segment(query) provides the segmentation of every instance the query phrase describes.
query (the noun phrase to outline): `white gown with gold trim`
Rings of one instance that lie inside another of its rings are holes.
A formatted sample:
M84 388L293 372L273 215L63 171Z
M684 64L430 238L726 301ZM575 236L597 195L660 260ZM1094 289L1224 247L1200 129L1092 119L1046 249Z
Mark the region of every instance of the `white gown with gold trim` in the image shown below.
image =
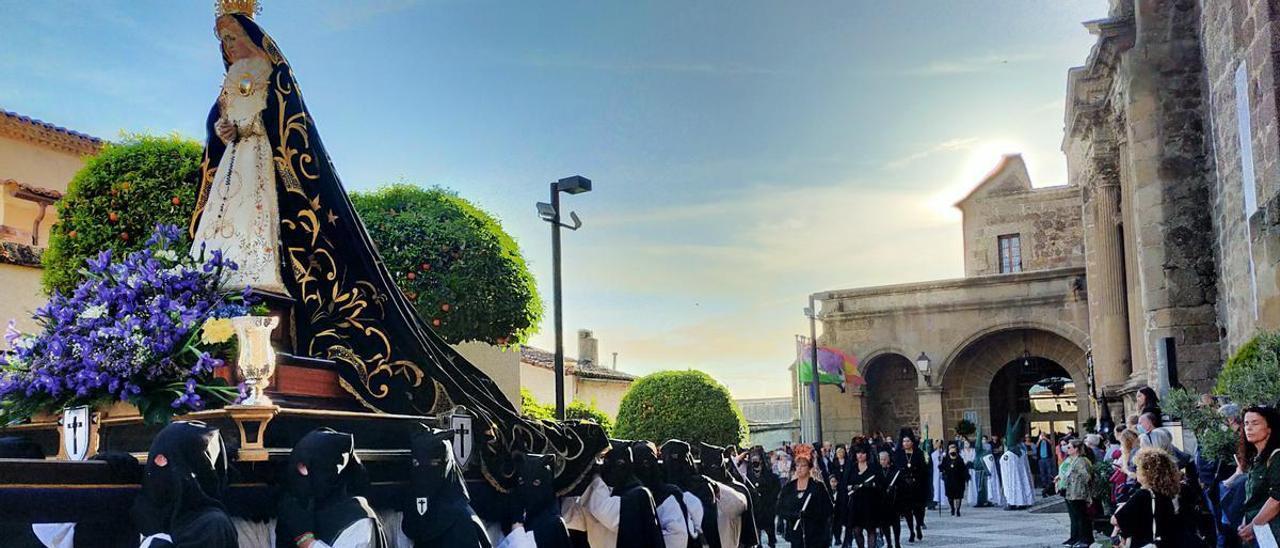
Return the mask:
M225 272L226 287L248 286L276 293L285 293L280 266L279 235L279 215L275 174L270 145L263 125L262 112L266 105L271 66L266 59L253 57L235 62L227 71L219 100L221 117L236 125L238 138L228 146L219 163L194 238L193 255L199 255L202 243L209 250L220 249L225 257L237 263L239 270Z

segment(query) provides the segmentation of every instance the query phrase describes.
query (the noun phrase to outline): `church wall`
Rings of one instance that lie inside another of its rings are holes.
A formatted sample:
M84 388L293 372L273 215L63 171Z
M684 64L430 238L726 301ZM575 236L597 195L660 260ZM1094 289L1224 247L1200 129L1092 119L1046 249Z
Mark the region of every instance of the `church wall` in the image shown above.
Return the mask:
M491 378L512 404L518 407L520 403L519 389L521 385L520 370L520 354L518 350L504 350L500 347L478 342L465 342L452 347L470 362Z
M1139 291L1140 306L1130 307L1128 314L1142 321L1141 339L1132 341L1146 358L1133 364L1133 385L1164 386L1164 371L1158 367L1156 347L1165 336L1176 340L1179 381L1197 390L1207 389L1222 362L1216 314L1218 296L1213 225L1208 205L1213 182L1211 156L1205 137L1205 96L1199 44L1199 9L1191 2L1140 2L1135 4L1135 42L1116 80L1124 87L1119 95L1126 121L1123 190L1132 202L1123 221L1125 232L1134 231L1135 246L1124 251L1134 259L1138 286L1129 285L1128 292Z
M69 182L83 165L85 159L77 154L39 145L26 140L0 134L0 180L13 179L24 184L55 190L65 193Z
M11 319L16 320L16 328L26 332L32 332L38 327L30 318L32 312L47 301L40 284L42 270L39 268L15 265L0 262L0 281L3 285L3 298L0 298L0 324L5 324Z
M1209 98L1209 135L1215 158L1216 185L1213 189L1213 210L1219 271L1218 290L1221 294L1218 309L1225 332L1224 351L1229 356L1260 329L1280 329L1280 291L1277 287L1280 245L1274 231L1277 196L1280 192L1280 138L1277 134L1276 62L1271 52L1280 36L1279 13L1273 14L1268 2L1257 0L1238 2L1202 0L1201 45ZM1256 197L1254 211L1246 211L1246 184L1251 184ZM1253 176L1246 183L1246 167L1252 166ZM1241 138L1247 138L1248 149L1242 146ZM1248 112L1240 112L1240 105L1247 105Z

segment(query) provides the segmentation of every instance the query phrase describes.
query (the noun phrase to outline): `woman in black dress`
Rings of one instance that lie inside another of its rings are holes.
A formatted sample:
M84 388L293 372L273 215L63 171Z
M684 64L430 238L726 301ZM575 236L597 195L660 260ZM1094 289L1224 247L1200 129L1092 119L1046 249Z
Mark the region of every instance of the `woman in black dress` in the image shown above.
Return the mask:
M828 466L828 472L827 476L828 486L834 495L834 518L832 524L833 543L837 545L848 546L850 542L850 532L846 529L848 510L848 500L845 481L850 464L845 446L841 444L836 447L834 459Z
M959 454L959 450L957 444L953 442L948 445L948 450L938 465L943 478L945 491L952 515L960 517L960 508L970 476L968 465Z
M900 436L901 448L897 454L897 468L902 471L902 496L908 512L904 514L906 518L910 541L923 540L923 530L925 509L930 497L932 472L927 463L925 452L917 446L916 439L910 430L904 429Z
M794 477L784 485L780 493L777 507L778 515L785 519L786 529L784 536L794 548L829 548L831 539L830 526L833 505L830 492L815 472L812 464L813 454L811 446L802 445L797 447L794 459Z
M876 548L876 532L881 522L881 513L884 503L884 496L879 469L871 460L869 447L864 444L854 448L854 460L850 463L845 480L848 503L848 518L847 525L852 532L857 544L858 548Z
M908 514L910 510L906 504L904 484L902 471L894 465L888 451L880 451L878 459L881 477L881 484L884 490L884 500L879 512L880 518L879 528L885 540L885 548L901 548L901 517Z

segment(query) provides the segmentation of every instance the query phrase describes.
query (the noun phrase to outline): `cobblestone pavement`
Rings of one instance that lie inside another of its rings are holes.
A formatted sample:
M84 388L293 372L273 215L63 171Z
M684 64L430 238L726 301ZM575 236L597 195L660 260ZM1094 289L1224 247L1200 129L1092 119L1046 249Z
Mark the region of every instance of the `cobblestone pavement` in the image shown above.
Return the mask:
M1066 513L1030 513L1026 511L1010 511L998 508L963 508L961 517L952 517L945 510L940 517L935 509L927 515L923 542L909 543L904 529L902 541L903 548L948 546L969 548L990 547L1060 547L1062 542L1069 536L1069 521ZM789 546L779 538L779 547Z

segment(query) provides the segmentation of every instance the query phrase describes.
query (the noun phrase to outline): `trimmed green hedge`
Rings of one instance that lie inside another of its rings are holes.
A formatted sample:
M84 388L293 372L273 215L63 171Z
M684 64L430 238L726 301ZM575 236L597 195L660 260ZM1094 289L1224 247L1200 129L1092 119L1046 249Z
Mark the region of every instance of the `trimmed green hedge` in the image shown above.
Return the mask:
M679 439L692 443L703 442L718 445L745 444L748 439L747 425L741 411L726 388L704 372L691 370L658 372L635 381L624 396L619 409L614 436L625 439L649 440L659 444L671 439Z
M608 414L598 408L594 400L588 403L576 400L566 406L566 419L575 420L591 421L601 426L607 435L611 435L614 427L614 421ZM527 417L535 419L554 420L555 416L555 409L554 404L543 404L537 401L536 397L526 388L521 387L520 391L521 399L521 413Z
M43 273L42 283L46 292L73 290L83 279L80 271L86 260L109 248L116 257L140 249L157 224L173 224L184 228L189 226L198 193L199 165L202 159L202 148L199 143L176 136L128 136L121 143L107 144L97 155L90 158L69 184L68 191L57 204L59 220L52 228L48 248L42 256Z
M410 184L396 184L366 193L352 193L351 197L365 226L397 283L425 321L451 345L471 340L505 346L523 342L537 328L542 316L542 304L533 278L514 239L504 231L496 219L453 192L439 188L424 189Z
M1280 333L1272 332L1261 332L1243 346L1227 361L1218 377L1215 387L1215 393L1227 396L1234 402L1242 406L1259 405L1276 405L1280 395Z

